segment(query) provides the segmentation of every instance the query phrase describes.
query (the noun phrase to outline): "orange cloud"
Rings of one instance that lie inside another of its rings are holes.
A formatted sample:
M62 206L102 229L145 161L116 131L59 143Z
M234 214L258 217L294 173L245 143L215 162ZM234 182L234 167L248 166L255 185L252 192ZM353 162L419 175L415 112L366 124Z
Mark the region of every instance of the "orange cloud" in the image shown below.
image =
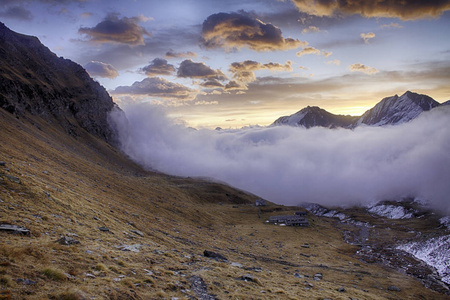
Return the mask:
M221 47L230 49L246 47L256 51L269 51L294 49L308 44L296 39L288 38L284 38L280 29L272 24L262 22L262 21L244 13L218 13L210 16L204 21L202 29L203 46L207 48L217 48Z
M359 63L357 63L349 66L350 71L355 72L361 72L367 74L373 74L378 73L378 70L376 68L370 67L367 66Z
M301 11L311 15L322 16L332 16L338 14L359 14L365 17L383 17L398 18L404 20L410 20L441 16L443 12L450 10L450 1L435 0L421 1L414 0L392 1L355 0L291 0L297 7Z

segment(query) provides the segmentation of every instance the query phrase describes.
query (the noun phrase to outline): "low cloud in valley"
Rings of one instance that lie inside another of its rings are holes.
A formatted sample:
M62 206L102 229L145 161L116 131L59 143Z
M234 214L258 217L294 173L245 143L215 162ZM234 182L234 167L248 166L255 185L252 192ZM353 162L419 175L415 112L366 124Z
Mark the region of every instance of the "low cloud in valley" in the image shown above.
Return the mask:
M215 131L211 130L193 130L175 123L165 115L161 108L146 104L124 106L125 115L117 112L111 115L120 132L123 150L133 159L144 166L174 175L207 177L226 182L239 188L252 192L273 202L294 205L304 202L316 202L329 205L367 204L376 201L410 196L428 200L436 207L448 207L450 168L450 136L447 131L450 120L450 106L442 107L426 112L411 122L396 126L380 127L359 127L353 130L316 128L307 129L287 126Z

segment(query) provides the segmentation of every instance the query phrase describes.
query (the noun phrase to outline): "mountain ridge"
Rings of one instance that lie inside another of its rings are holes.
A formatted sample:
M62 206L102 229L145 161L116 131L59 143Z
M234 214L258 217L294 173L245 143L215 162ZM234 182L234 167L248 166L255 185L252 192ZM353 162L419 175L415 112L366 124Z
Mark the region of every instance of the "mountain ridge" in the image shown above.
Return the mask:
M112 99L105 89L97 82L92 79L82 66L70 60L59 57L42 44L37 37L29 36L17 33L7 28L4 24L0 22L0 107L20 118L25 118L29 115L39 115L61 127L66 132L75 137L82 134L84 130L110 143L116 143L115 133L108 123L108 113L116 107Z
M373 126L395 125L407 122L417 117L421 112L429 110L442 105L447 105L449 101L441 104L436 101L429 96L416 93L407 90L402 96L396 95L384 98L373 107L360 116L336 115L318 107L307 107L289 116L283 116L274 121L270 126L277 126L281 125L296 126L308 128L319 126L329 128L347 128L351 129L362 125Z

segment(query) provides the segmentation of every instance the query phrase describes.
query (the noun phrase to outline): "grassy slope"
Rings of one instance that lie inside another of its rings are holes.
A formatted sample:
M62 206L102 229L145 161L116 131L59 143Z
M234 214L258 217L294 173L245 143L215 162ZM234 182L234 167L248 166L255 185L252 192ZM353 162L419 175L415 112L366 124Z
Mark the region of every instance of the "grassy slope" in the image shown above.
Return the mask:
M264 209L261 220L257 215L257 210L252 204L256 197L220 184L147 172L125 158L114 149L89 135L81 136L76 140L37 118L24 121L15 119L0 109L0 161L6 162L6 166L0 168L0 172L20 178L20 184L0 176L0 222L24 226L32 231L29 237L0 232L0 298L25 299L110 299L158 299L176 297L180 299L201 299L202 286L192 284L194 275L200 277L205 281L206 293L215 295L220 299L421 299L441 299L441 295L425 288L414 279L376 264L365 264L352 256L358 248L345 243L340 232L329 220L309 216L312 226L308 228L279 227L265 224L263 219L281 212L287 214L292 208L272 205ZM215 251L227 257L229 262L217 261L203 256L203 250ZM71 235L82 244L66 246L54 242L64 235ZM140 252L125 252L116 247L122 245L142 244ZM239 280L243 275L253 275L254 282ZM401 287L401 292L387 291L389 285ZM323 273L323 279L319 281L312 279L315 273ZM30 279L37 284L24 284L16 279ZM136 235L129 230L140 230L145 236ZM99 231L100 226L109 227L109 232ZM293 273L298 273L307 277L297 278ZM338 292L339 287L345 287L346 292Z

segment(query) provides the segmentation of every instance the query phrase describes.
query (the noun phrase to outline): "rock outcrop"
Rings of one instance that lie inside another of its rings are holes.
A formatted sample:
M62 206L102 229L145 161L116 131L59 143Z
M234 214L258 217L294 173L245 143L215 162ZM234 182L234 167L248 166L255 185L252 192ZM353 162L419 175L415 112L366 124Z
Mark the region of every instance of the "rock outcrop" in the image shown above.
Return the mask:
M0 23L0 107L20 118L26 117L27 114L38 115L56 126L61 126L65 131L73 136L77 136L84 130L110 143L115 143L115 135L108 123L107 118L108 114L115 106L114 102L105 89L98 82L94 81L82 67L70 60L58 57L42 44L37 38L16 33L7 28L4 24Z

